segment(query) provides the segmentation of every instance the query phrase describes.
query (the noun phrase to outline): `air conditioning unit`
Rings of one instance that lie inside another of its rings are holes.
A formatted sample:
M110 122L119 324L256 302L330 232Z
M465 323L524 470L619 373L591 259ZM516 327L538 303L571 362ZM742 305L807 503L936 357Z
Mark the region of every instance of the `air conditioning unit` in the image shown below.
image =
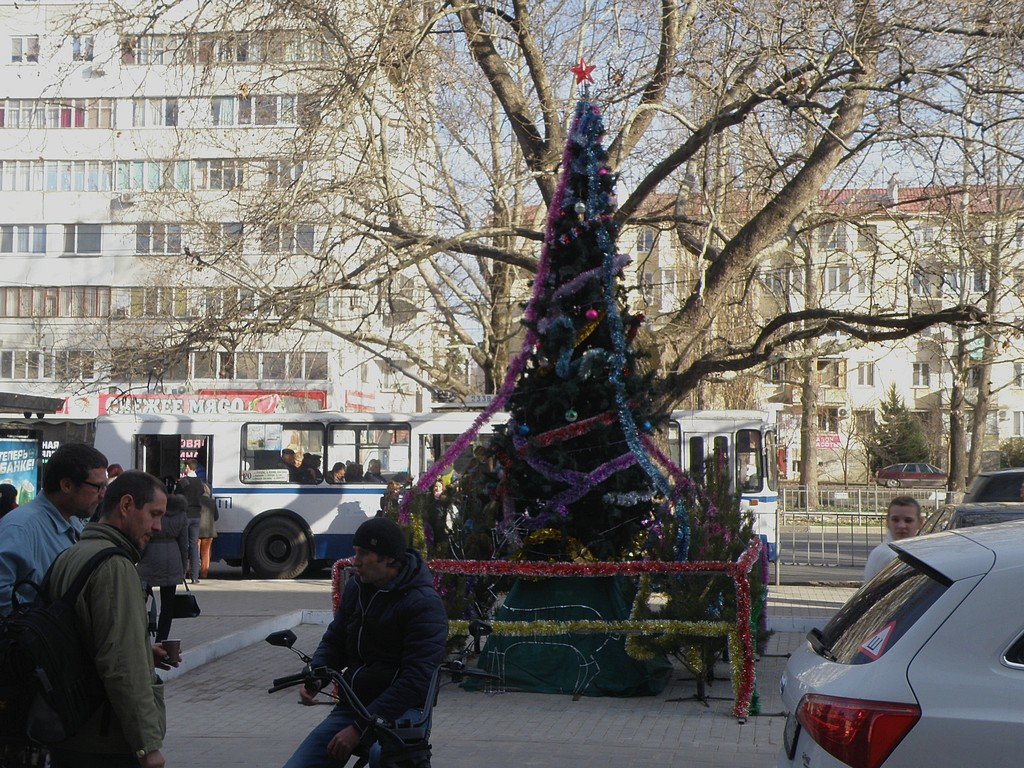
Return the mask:
M107 74L105 69L103 65L99 63L95 63L90 69L91 76L99 77Z
M136 196L134 192L120 192L117 198L117 202L122 206L132 206L136 201Z

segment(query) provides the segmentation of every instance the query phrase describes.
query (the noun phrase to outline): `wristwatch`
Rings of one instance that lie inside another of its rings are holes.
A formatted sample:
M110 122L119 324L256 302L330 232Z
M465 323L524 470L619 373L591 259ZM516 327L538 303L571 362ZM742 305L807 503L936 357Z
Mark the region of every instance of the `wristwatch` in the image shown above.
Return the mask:
M137 759L142 760L148 754L147 750L141 748L134 753Z

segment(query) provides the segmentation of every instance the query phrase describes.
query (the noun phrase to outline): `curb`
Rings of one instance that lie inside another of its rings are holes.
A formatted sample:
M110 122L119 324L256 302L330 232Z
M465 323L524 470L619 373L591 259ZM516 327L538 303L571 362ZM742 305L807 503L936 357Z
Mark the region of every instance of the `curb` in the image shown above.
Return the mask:
M186 652L179 667L159 671L160 677L165 683L178 678L224 656L260 642L271 632L292 628L301 624L328 625L333 617L331 611L307 609L264 619L247 628L202 644Z

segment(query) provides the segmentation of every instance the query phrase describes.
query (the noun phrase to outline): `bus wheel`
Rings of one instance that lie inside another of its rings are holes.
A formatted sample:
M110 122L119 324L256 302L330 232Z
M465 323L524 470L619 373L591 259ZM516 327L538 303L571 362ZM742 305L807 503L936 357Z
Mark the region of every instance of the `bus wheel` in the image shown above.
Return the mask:
M309 549L305 534L295 522L283 517L276 517L258 524L246 538L246 559L258 578L271 579L290 579L299 576L309 565Z

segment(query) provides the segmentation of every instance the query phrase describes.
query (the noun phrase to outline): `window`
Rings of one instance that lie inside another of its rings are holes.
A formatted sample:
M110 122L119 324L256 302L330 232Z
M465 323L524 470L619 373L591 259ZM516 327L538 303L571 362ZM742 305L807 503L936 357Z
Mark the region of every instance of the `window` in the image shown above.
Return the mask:
M943 274L942 283L943 291L956 296L961 293L963 285L962 275L956 271L948 271Z
M842 359L817 359L817 376L818 384L823 387L840 388L845 387L846 360Z
M193 185L194 189L219 190L229 190L242 186L244 161L234 158L230 159L210 159L194 161L193 170Z
M65 224L64 229L64 254L99 254L101 250L101 244L102 224Z
M39 37L35 35L30 36L11 36L11 59L12 63L38 63L39 59Z
M72 61L92 61L94 53L94 37L91 35L77 35L72 37Z
M274 188L288 188L298 180L303 170L303 162L292 162L291 160L271 159L266 163L266 186Z
M1014 386L1020 388L1024 388L1024 363L1020 362L1016 362L1014 365Z
M166 163L140 160L133 160L129 161L117 161L115 165L115 189L120 190L139 190L152 191L173 186L166 177L170 165Z
M177 224L153 223L138 223L136 227L136 252L140 254L181 254L181 225Z
M21 224L0 225L0 253L8 254L19 253L46 253L46 226L41 224L35 225Z
M820 248L828 250L834 250L843 251L847 250L847 224L840 222L833 223L824 225L818 229L818 243Z
M704 483L705 460L706 456L704 444L704 438L700 436L690 436L688 443L688 451L689 455L688 468L688 472L695 481L699 483Z
M134 287L129 289L129 310L128 314L132 317L188 317L187 289L180 287Z
M236 118L235 115L235 97L213 97L211 100L211 116L212 124L216 126L230 126L235 125Z
M933 226L925 224L921 224L915 231L915 237L917 244L926 245L933 243L936 239L937 235L937 228Z
M763 486L764 476L763 458L764 454L761 431L752 429L739 429L736 434L735 446L736 464L736 487L742 492L760 492Z
M850 294L851 290L851 273L849 265L844 264L828 267L825 269L825 292L830 293Z
M96 378L95 371L95 353L90 351L76 350L56 350L54 353L53 378L59 381L88 381Z
M272 225L264 229L261 243L264 253L311 253L314 249L314 229L312 224L280 225Z
M638 254L649 254L653 252L657 241L657 230L650 227L644 227L639 232L637 238L637 244L636 249Z
M288 353L282 352L263 352L262 357L262 379L285 379L292 378L289 373L288 359L289 357Z
M818 424L818 428L821 432L830 433L838 433L839 429L839 409L836 407L817 407Z
M781 385L786 382L786 364L783 362L766 366L766 377L770 383Z
M858 410L854 412L854 428L857 435L865 436L870 435L874 432L876 425L876 414L874 410Z
M18 287L0 288L0 317L107 317L110 313L110 288L103 286L58 286Z
M921 362L914 362L912 372L912 386L917 387L930 387L930 364Z
M981 379L981 371L980 367L976 365L971 365L966 372L966 386L969 388L976 388L979 386Z
M1015 411L1013 415L1014 419L1013 436L1018 437L1024 437L1024 411Z
M168 65L178 63L184 63L189 57L185 35L167 34L141 35L135 38L127 38L122 41L122 63L127 64L152 65L157 64Z
M900 639L930 608L945 592L949 583L937 581L933 573L918 570L898 559L886 567L869 585L859 591L826 625L819 635L821 642L813 642L812 647L818 654L827 649L837 664L850 665L868 664L879 658L879 654L869 654L864 651L866 640L886 631L888 640L882 652L892 648Z
M874 386L875 382L875 364L872 362L862 362L857 364L857 384L860 386Z
M977 292L986 292L988 289L988 271L983 267L975 267L972 271L971 275L972 279L972 291Z
M211 248L225 251L238 249L242 246L244 234L243 224L238 222L229 222L212 226L210 234Z
M304 353L303 358L304 368L302 377L308 380L328 380L328 365L327 354L322 352L314 352L312 353Z
M681 306L679 295L678 276L675 270L661 269L658 274L660 293L660 308L664 311L669 312L678 310Z
M369 425L345 425L332 425L329 429L329 440L327 456L327 467L340 463L346 464L345 484L381 482L377 480L364 478L365 473L375 470L387 480L400 472L408 473L411 455L411 433L407 424ZM448 443L447 435L424 435L421 447L425 469L432 461L437 459Z
M857 230L857 244L858 250L876 250L878 242L878 226L873 224L861 224Z
M132 127L165 127L178 125L178 112L179 106L177 98L132 98Z
M279 484L298 483L306 479L299 474L299 468L308 453L314 459L307 459L307 463L313 461L321 466L324 454L324 429L322 425L297 422L290 423L276 422L270 423L246 424L242 425L242 441L240 478L243 483L254 484ZM310 482L317 482L310 477Z
M937 295L936 276L920 270L915 270L911 277L911 291L914 296L928 298Z

